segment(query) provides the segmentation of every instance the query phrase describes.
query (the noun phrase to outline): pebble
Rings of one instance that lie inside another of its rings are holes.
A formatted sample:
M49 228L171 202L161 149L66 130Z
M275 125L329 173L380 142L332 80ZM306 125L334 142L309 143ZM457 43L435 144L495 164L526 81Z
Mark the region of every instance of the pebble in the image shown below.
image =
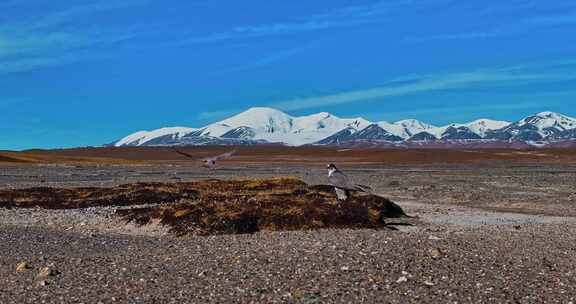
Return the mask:
M441 249L437 248L435 248L430 250L430 256L435 259L437 259L443 256L444 254L444 253Z
M23 262L18 263L16 267L16 271L19 273L25 272L26 271L31 268L29 264L27 262L23 261Z
M38 275L40 277L50 277L58 275L58 273L56 270L52 269L49 267L44 267L40 269Z
M407 282L408 280L406 276L401 276L396 282L396 283L400 283Z

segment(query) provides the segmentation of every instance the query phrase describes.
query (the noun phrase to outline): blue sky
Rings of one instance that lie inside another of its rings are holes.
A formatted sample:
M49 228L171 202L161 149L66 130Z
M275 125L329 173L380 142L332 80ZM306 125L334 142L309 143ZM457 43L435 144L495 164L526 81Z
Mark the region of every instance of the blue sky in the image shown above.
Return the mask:
M0 3L0 114L0 149L17 149L86 146L108 143L135 131L170 126L199 127L254 106L271 106L295 115L327 111L343 117L362 116L371 120L393 120L415 118L438 125L486 117L505 120L516 120L533 113L549 110L576 117L576 2L572 0L499 0L471 1L443 0L393 0L241 1L203 0L193 1L129 0L5 0Z

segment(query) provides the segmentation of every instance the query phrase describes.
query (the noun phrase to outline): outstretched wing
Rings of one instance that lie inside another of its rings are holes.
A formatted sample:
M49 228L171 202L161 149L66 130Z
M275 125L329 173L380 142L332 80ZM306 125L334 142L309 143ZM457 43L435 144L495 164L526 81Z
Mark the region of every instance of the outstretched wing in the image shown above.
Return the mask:
M197 158L185 152L181 151L174 147L171 148L177 153L186 157L193 159L197 159Z
M228 152L214 157L211 159L217 160L229 158L233 156L235 153L236 155L236 150L235 150Z

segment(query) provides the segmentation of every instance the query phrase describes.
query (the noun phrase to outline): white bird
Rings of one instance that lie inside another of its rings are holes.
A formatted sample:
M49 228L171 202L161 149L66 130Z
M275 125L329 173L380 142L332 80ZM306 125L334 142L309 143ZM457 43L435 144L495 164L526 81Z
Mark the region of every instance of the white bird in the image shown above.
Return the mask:
M338 199L343 201L347 200L350 195L350 191L368 192L372 191L370 187L362 185L356 185L351 183L347 175L340 171L334 164L330 164L327 166L328 170L328 179L331 185L334 186Z
M236 150L234 150L217 156L200 159L203 162L202 167L206 168L210 170L215 170L217 165L218 160L229 158L233 156L236 152ZM173 146L174 151L182 155L192 159L196 159L195 157L187 153L180 151L174 147Z

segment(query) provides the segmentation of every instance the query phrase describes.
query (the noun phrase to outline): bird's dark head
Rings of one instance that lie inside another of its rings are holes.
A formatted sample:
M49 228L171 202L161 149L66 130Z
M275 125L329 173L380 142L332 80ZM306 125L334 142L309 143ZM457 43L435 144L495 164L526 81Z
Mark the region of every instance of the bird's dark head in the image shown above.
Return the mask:
M327 165L327 169L332 170L337 170L337 167L333 164L331 163Z

